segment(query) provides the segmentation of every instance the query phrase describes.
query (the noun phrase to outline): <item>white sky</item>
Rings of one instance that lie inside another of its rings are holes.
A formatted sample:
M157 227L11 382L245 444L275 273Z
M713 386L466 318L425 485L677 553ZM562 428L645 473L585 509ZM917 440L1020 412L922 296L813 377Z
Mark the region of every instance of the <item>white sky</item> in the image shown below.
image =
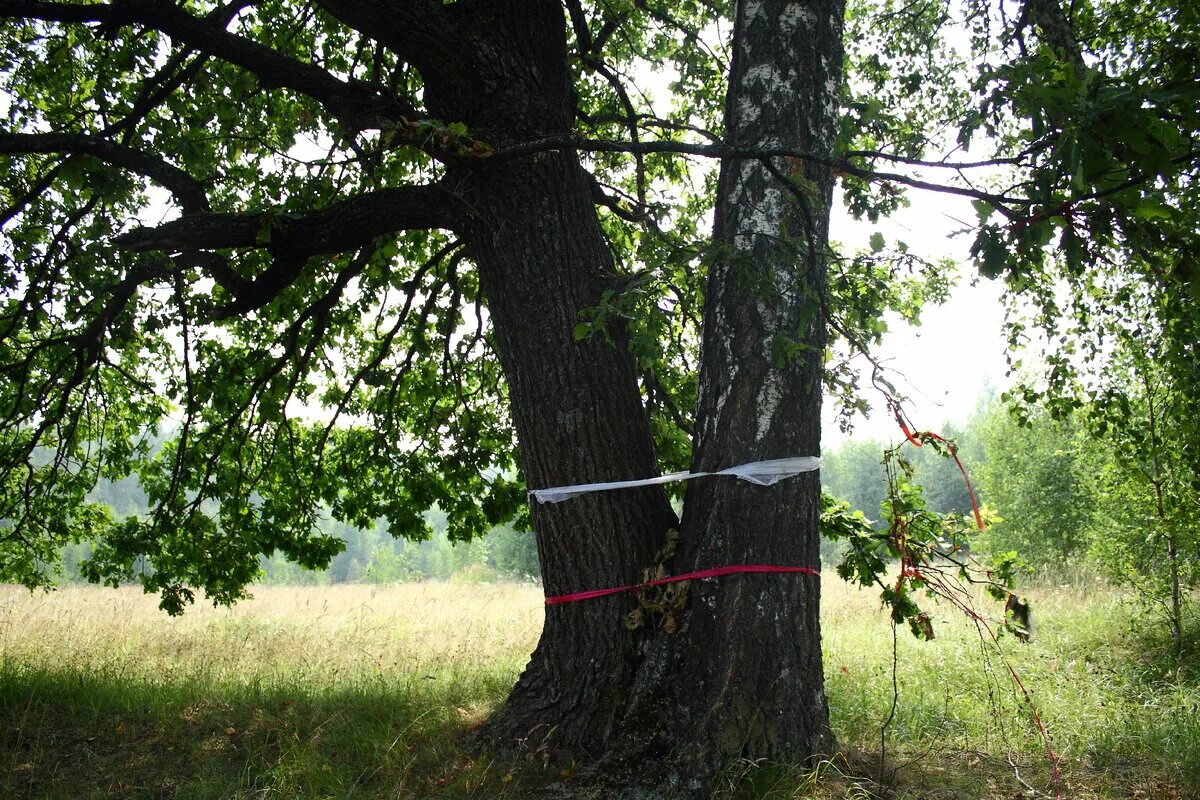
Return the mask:
M1004 337L1002 331L1001 284L983 278L970 285L976 273L968 257L971 235L951 236L975 219L975 213L966 199L913 190L909 196L912 205L877 225L855 221L843 212L835 216L832 225L832 239L851 245L864 246L872 233L878 230L892 243L898 238L926 258L950 257L958 262L960 281L945 306L926 308L919 327L910 326L897 318L888 319L889 330L877 355L895 373L888 378L910 399L904 408L914 425L923 430L937 430L948 420L960 423L972 413L988 387L999 390L1007 387ZM851 437L897 439L901 435L865 375L860 385L868 387L867 398L876 409L868 420L857 419ZM835 426L829 404L825 405L824 446L834 446L848 438Z

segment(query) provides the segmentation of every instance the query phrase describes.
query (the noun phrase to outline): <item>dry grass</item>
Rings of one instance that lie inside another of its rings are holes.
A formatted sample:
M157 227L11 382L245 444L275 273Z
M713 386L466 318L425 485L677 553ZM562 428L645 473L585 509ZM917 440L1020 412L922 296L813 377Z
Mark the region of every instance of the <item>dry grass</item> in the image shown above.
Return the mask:
M541 592L534 587L498 584L459 587L441 583L415 583L392 586L264 587L254 590L255 597L230 609L199 604L180 617L170 618L158 610L156 599L131 586L116 590L72 585L48 594L33 594L15 587L0 587L0 657L9 662L49 666L62 664L65 656L81 669L155 681L198 680L213 684L275 681L321 689L337 682L449 672L475 673L482 658L512 668L530 652L540 629L542 615Z
M196 607L181 618L168 618L141 591L72 587L44 596L6 587L0 593L0 784L9 796L37 798L110 797L222 798L227 797L428 797L434 791L465 797L496 797L508 788L491 764L466 758L460 747L465 736L515 681L540 629L541 604L538 589L516 586L452 586L432 583L384 587L259 588L256 598L231 609Z
M181 618L168 618L141 591L70 587L45 596L0 586L0 787L11 797L505 797L522 798L539 776L463 754L462 740L512 685L536 640L542 613L540 590L530 586L421 584L392 586L270 587L231 610L197 606ZM823 600L827 684L834 724L847 754L815 771L786 766L732 765L729 794L741 798L1009 798L1050 793L1049 770L1041 739L1001 660L960 617L943 612L935 642L918 644L902 631L898 641L899 702L887 735L886 787L879 784L880 725L892 707L891 630L874 597L830 579ZM1007 658L1031 690L1062 762L1064 798L1200 798L1200 666L1166 661L1152 641L1129 633L1126 607L1106 589L1055 587L1034 592L1039 633L1028 647L1006 640Z

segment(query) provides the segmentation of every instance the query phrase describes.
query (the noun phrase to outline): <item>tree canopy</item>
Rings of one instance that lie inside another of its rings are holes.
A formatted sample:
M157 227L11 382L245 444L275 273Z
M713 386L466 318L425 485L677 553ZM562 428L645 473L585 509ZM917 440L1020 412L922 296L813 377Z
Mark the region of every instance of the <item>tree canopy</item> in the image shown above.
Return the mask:
M338 543L311 533L318 506L359 525L384 516L396 533L422 535L422 511L435 503L447 511L453 536L466 538L520 512L522 497L503 382L494 358L485 299L455 227L460 214L443 165L486 165L564 146L588 152L605 231L622 273L578 322L580 336L601 335L612 316L625 317L662 464L686 465L695 393L696 329L707 249L700 223L711 202L712 176L676 156L737 156L738 143L722 140L720 111L728 59L728 10L719 4L567 3L575 118L533 127L523 141L499 141L486 126L465 127L463 109L426 107L427 84L501 80L479 34L489 15L476 4L405 4L386 25L375 25L371 3L167 3L141 0L110 5L6 1L1 46L8 121L0 142L5 157L3 367L5 574L31 584L44 581L58 545L84 536L102 541L91 567L96 580L123 580L139 555L154 567L147 585L183 598L186 583L228 600L252 577L257 553L277 550L310 565L329 559ZM1034 0L1018 6L860 3L850 8L843 124L829 167L840 175L850 210L872 219L905 201L904 187L932 185L973 199L980 214L973 249L980 271L1042 301L1041 326L1071 337L1049 379L1054 390L1089 318L1083 300L1119 308L1130 291L1158 297L1166 319L1157 333L1185 344L1197 285L1195 262L1196 12L1190 4L1086 3L1070 9ZM902 245L877 238L871 252L837 260L823 311L854 348L871 344L883 306L914 312L922 298L944 296L945 274ZM112 519L84 498L97 478L138 474L156 510L144 519ZM1064 331L1056 286L1075 286L1078 327ZM855 377L834 369L827 380L852 399ZM905 291L895 279L923 265L926 280ZM950 135L971 160L939 156ZM780 145L779 156L823 160ZM669 92L642 87L656 73ZM497 103L520 104L496 86Z

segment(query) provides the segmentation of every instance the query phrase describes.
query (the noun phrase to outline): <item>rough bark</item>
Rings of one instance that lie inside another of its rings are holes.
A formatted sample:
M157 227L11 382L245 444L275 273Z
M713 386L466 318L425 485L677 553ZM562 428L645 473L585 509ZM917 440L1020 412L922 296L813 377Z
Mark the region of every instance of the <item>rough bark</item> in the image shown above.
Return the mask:
M591 205L588 181L571 153L542 156L492 176L471 195L472 204L495 225L474 231L471 241L494 326L497 348L506 373L526 481L531 488L648 476L656 472L649 428L621 331L611 330L612 341L575 342L572 332L582 309L596 305L605 286L615 277ZM548 607L541 641L510 699L482 734L503 746L519 742L594 755L607 749L635 664L634 639L621 623L629 598L618 597ZM546 595L634 582L676 517L659 489L586 496L567 503L535 507L533 516Z
M818 580L811 575L733 576L692 586L678 632L669 635L653 625L630 632L622 623L637 601L624 595L549 607L541 641L508 701L479 733L478 740L503 748L519 746L603 764L618 783L672 795L705 795L723 764L735 758L802 760L825 751L830 743L821 665ZM652 441L622 329L581 343L572 336L581 310L593 305L617 277L593 207L590 182L573 151L563 149L498 163L485 170L450 166L445 183L459 192L468 216L460 229L479 268L506 377L529 487L642 477L656 474ZM719 252L709 276L695 467L710 470L750 460L816 453L819 443L825 238L832 181L828 168L777 161L731 160L722 171L715 235ZM743 3L727 109L730 144L831 152L840 81L842 6L840 0ZM497 147L570 132L571 103L563 11L556 2L479 4L470 29L460 20L459 31L487 71L474 86L451 80L426 85L426 100L434 117L460 119ZM819 485L815 474L765 489L722 478L698 481L690 493L675 570L747 563L817 566ZM676 521L661 490L591 494L533 510L546 594L634 583Z
M478 267L507 384L526 482L531 487L649 476L656 470L651 434L623 331L615 324L605 336L577 342L573 334L583 309L595 306L617 275L592 202L592 183L572 151L562 150L506 162L489 169L451 168L446 182L456 185L468 214L460 230ZM635 638L622 624L628 597L548 607L542 639L508 701L478 736L499 747L570 751L580 757L602 754L610 745L636 663ZM427 100L433 113L464 119L473 131L488 130L489 140L502 144L569 130L572 112L562 7L552 2L490 3L475 20L477 57L487 61L489 72L468 94L458 85L445 95L427 86ZM547 595L633 582L677 519L661 489L584 496L570 503L535 507L533 519Z
M826 240L832 179L828 168L778 160L774 162L742 160L722 164L713 237L718 251L708 277L694 468L709 470L747 461L819 452L821 371L825 342L820 299L825 287ZM735 758L798 762L828 751L831 742L821 663L818 578L809 575L761 574L701 582L691 588L689 609L677 634L664 638L642 668L628 724L649 751L670 751L675 793L704 795L721 766ZM777 1L739 3L733 64L726 113L728 138L733 145L794 147L816 153L831 153L841 77L843 4L839 0ZM814 472L768 488L719 479L698 480L689 486L677 570L731 564L819 565L819 480Z

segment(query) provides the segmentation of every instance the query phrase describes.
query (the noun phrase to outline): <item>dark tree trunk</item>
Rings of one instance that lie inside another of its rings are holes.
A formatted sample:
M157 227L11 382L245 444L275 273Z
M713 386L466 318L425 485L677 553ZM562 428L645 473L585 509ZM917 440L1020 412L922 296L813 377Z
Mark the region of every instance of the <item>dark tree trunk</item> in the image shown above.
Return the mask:
M591 203L588 179L572 153L555 153L511 165L483 180L467 194L480 217L470 237L494 327L497 349L505 369L526 481L531 488L656 475L651 434L622 330L610 328L611 343L601 336L585 343L573 340L582 309L597 305L603 290L616 276ZM548 607L541 642L503 710L490 723L484 734L503 744L551 745L558 750L604 752L608 744L635 666L633 638L621 623L629 598L614 597ZM660 488L609 494L586 495L565 503L536 507L533 516L546 595L636 582L668 528L677 525L675 515Z
M450 183L457 183L469 216L463 231L478 269L507 383L525 478L531 488L656 475L652 438L623 329L617 324L588 342L574 340L581 310L595 306L617 275L592 202L592 181L573 152L557 151L501 164L489 169L450 170ZM549 748L589 756L607 751L636 668L635 639L622 623L630 599L615 597L549 607L540 643L508 701L480 733L480 738L500 747ZM429 87L431 109L449 119L462 119L479 135L500 146L569 130L573 119L562 7L556 2L494 3L478 6L471 24L480 37L475 49L489 66L477 84L449 86L444 97ZM634 582L677 519L661 489L650 490L582 496L568 503L535 507L533 517L545 590L548 595Z
M620 781L630 780L630 766L657 762L650 782L677 794L704 794L724 762L735 757L804 760L830 745L821 666L818 579L808 575L739 575L692 585L676 634L652 623L632 632L623 623L638 601L625 594L549 607L540 644L511 696L478 736L499 748L541 748L609 766ZM479 271L507 379L525 476L530 488L656 475L652 439L622 329L579 343L572 335L581 310L593 306L617 276L591 201L591 180L572 152L560 151L475 170L448 171L470 214L463 233ZM713 469L759 459L815 454L819 447L825 241L832 180L828 169L799 164L742 161L723 164L715 234L720 256L709 270L695 467ZM774 1L740 7L727 115L730 141L748 145L786 145L825 154L831 152L841 61L841 0ZM488 70L476 84L427 82L427 103L442 118L459 119L497 145L569 130L572 116L562 8L551 2L474 4L475 51ZM730 479L706 479L692 483L675 570L750 563L818 566L819 483L815 473L765 489ZM559 505L538 506L533 513L546 595L635 583L677 521L660 489L588 494Z

